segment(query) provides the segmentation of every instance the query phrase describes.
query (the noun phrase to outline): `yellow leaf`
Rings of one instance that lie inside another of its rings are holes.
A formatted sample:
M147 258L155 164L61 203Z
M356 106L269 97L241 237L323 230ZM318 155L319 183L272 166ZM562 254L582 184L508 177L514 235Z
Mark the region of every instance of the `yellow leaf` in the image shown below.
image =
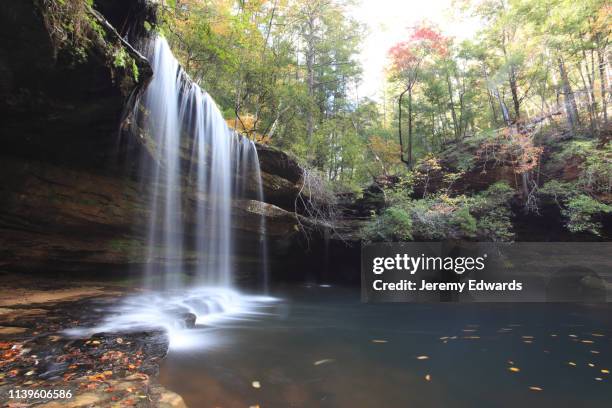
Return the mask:
M520 369L517 367L509 367L509 371L514 372L520 372Z

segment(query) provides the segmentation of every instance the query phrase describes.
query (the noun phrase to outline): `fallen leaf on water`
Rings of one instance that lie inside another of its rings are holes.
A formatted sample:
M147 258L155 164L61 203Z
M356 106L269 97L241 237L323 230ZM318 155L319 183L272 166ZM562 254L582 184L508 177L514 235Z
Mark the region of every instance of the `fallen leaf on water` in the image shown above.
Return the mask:
M590 353L595 354L600 354L600 352L596 350L590 350Z
M431 381L431 376L432 375L428 374L426 375L425 376L425 380L427 381Z
M595 343L591 340L581 340L582 343L588 344L592 344Z
M524 339L534 339L534 336L520 336Z
M590 367L594 367L595 365L592 363L591 363L586 364Z
M387 340L379 339L374 339L373 338L372 343L385 343L389 342Z
M595 380L598 381L603 381L603 378L599 377L595 377Z
M257 389L261 388L261 385L259 381L253 381L252 383L252 387Z
M542 391L544 390L540 387L534 386L530 386L529 389L533 391Z
M552 334L549 336L553 337L557 337L559 335L555 334Z
M467 333L471 332L475 332L478 330L474 329L464 329L461 331L465 332L469 332Z
M573 334L569 334L568 336L572 338L577 338L577 335Z
M510 360L508 360L508 364L513 365L514 365L514 361Z
M596 333L592 333L590 334L594 337L602 337L606 336L604 334Z
M576 363L575 362L571 362L571 361L567 363L571 366L576 366Z
M336 360L332 359L323 359L321 360L316 361L312 364L315 366L318 366L324 364L330 363Z
M530 340L524 340L522 341L526 344L531 344L534 342Z
M465 336L462 338L467 339L480 339L480 336L473 335L471 336Z
M607 369L601 369L601 373L605 374L609 374L611 372Z
M425 360L429 359L429 356L425 355L421 355L416 357L418 361L419 360Z
M509 367L509 369L508 367L509 371L514 372L520 372L520 369L517 367Z

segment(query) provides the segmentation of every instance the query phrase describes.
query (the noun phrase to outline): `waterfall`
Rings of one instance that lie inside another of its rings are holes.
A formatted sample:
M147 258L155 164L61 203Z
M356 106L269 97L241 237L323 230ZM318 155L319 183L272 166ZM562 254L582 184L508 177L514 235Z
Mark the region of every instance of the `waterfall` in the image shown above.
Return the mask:
M231 257L234 250L231 212L233 199L246 197L246 180L256 180L255 192L258 200L263 201L259 163L254 143L230 129L212 98L190 79L180 66L163 37L157 37L146 46L146 53L153 69L154 75L136 108L134 123L149 138L159 164L145 170L153 177L143 177L146 183L152 183L147 252L148 265L146 273L147 286L173 289L185 286L185 272L190 269L194 277L190 281L199 285L227 287L232 285L233 270ZM184 189L190 189L189 195L196 197L195 216L185 206ZM187 230L185 221L189 215L196 220L192 231ZM262 262L266 270L265 239L262 239ZM265 236L265 224L262 216L260 232ZM190 259L190 266L185 265L184 259ZM187 242L191 236L196 242Z
M149 153L144 154L141 178L150 193L148 200L150 210L147 235L147 265L145 273L145 292L125 299L112 309L107 317L96 327L67 330L68 334L79 336L100 332L130 331L152 328L163 328L169 336L171 348L200 347L211 344L211 330L214 326L244 318L260 316L273 299L266 296L247 296L233 289L233 256L235 248L232 230L232 209L234 200L254 198L250 205L263 205L263 191L257 151L253 142L230 129L212 98L188 77L177 61L163 37L157 37L146 44L144 51L153 67L153 78L135 105L131 118L133 134L141 136ZM259 211L260 260L265 289L267 290L267 258L266 229L263 211ZM196 328L188 328L195 318ZM156 159L150 160L151 153Z

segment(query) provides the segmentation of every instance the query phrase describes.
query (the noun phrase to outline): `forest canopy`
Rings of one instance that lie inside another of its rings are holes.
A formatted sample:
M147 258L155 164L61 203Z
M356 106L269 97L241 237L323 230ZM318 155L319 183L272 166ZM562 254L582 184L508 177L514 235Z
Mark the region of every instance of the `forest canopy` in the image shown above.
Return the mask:
M612 158L609 145L610 65L609 48L612 6L604 0L466 0L452 2L455 15L480 22L476 35L466 39L454 37L427 20L405 29L405 37L387 51L386 82L380 99L358 97L364 71L359 56L369 29L350 12L358 4L351 0L174 0L165 4L161 28L187 71L217 101L229 125L252 139L293 153L304 167L318 173L334 191L356 191L382 178L402 180L391 188L404 190L390 200L377 225L387 216L401 231L387 231L387 239L410 239L423 218L418 212L444 207L446 212L436 231L425 234L430 238L465 237L513 239L506 208L511 198L518 198L525 212L538 212L543 202L558 204L570 231L598 234L601 226L596 217L610 212ZM476 176L482 178L494 168L510 168L509 175L501 172L475 189L471 183ZM572 174L559 165L572 162L575 168ZM499 196L508 200L500 208ZM493 198L491 191L505 191Z

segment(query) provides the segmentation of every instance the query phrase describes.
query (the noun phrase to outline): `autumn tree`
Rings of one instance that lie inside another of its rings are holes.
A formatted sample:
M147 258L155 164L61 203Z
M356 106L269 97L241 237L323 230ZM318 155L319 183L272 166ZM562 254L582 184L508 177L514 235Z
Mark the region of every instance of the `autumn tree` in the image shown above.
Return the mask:
M414 89L426 64L436 55L446 54L447 40L435 29L424 24L410 30L408 39L397 44L388 51L391 61L390 73L393 80L401 84L403 89L399 96L398 108L399 116L399 128L400 160L410 166L412 163L413 121L413 95ZM402 133L402 101L405 94L408 94L408 136L407 159L404 158L404 147Z

